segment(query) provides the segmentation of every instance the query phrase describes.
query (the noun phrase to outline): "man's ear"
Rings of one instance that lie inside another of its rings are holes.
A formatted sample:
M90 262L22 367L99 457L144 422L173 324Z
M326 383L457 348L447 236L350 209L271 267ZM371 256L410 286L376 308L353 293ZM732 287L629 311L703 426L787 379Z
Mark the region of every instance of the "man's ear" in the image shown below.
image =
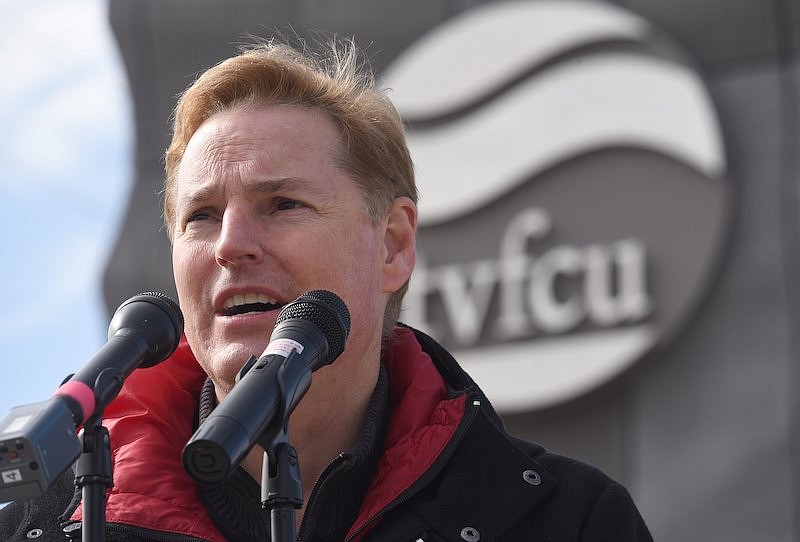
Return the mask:
M409 197L397 197L384 220L385 227L384 235L383 292L392 293L400 289L409 279L414 268L416 255L417 206Z

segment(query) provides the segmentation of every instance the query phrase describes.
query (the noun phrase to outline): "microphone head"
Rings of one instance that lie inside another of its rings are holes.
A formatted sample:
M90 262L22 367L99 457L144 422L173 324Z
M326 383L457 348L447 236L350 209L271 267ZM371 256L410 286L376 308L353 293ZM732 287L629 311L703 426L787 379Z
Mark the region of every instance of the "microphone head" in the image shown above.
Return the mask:
M349 334L351 324L349 311L343 300L333 292L322 290L314 290L301 295L294 301L283 307L278 316L276 323L276 330L282 322L291 319L305 320L317 326L326 338L331 360L335 359L343 352L346 340Z
M183 333L184 323L183 315L177 303L165 294L158 292L143 292L132 297L121 304L115 312L108 329L108 339L120 332L134 334L143 339L148 349L140 367L149 367L167 359L176 349Z

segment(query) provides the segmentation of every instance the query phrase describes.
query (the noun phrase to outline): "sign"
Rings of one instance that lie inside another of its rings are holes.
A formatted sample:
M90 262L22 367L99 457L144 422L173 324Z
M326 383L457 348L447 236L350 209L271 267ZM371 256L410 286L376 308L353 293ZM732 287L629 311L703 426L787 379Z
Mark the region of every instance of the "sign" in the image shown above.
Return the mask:
M704 83L687 58L644 19L610 4L570 0L490 2L444 22L404 51L386 71L383 81L408 124L408 142L416 167L420 196L419 260L401 319L440 338L501 411L531 410L563 402L583 394L614 378L655 347L667 344L686 321L707 289L720 257L729 219L730 189L718 120Z

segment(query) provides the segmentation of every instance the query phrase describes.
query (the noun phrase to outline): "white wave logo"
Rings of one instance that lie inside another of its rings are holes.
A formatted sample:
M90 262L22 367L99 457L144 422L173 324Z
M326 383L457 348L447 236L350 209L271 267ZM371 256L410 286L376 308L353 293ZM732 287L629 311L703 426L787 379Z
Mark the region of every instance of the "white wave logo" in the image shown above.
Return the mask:
M626 237L579 247L571 241L534 257L523 248L549 235L570 218L534 200L525 209L517 208L494 243L495 257L475 257L468 263L431 262L444 244L422 253L422 263L414 277L405 320L431 330L451 329L449 347L502 410L531 409L563 401L602 384L629 366L684 319L708 276L727 217L728 185L724 182L725 160L714 110L701 79L685 63L654 53L652 27L640 17L603 3L560 0L490 3L449 20L409 47L388 69L383 80L409 125L408 142L415 162L421 195L420 208L421 241L465 217L480 221L484 209L514 194L560 165L610 149L630 149L668 159L713 185L707 217L695 251L707 255L681 278L685 284L670 308L661 310L648 283L647 253L664 245L658 235L641 234L633 218L612 234ZM605 200L615 196L600 194L577 221L595 213L607 223L622 221ZM581 294L565 302L558 285L564 278L580 282ZM447 237L445 244L462 243L462 253L471 253L477 236L467 240L458 234ZM425 303L433 294L441 297L441 308L435 315ZM680 191L685 184L686 176L675 183ZM581 191L593 181L584 178ZM645 213L657 221L659 212ZM558 201L554 195L542 200Z

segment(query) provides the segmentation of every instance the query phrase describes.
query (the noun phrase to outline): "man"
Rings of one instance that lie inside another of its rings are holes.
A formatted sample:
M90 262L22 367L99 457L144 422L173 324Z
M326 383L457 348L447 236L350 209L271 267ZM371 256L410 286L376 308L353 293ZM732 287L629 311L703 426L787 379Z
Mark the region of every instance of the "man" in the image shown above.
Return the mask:
M415 262L416 196L412 166L398 113L369 76L359 71L355 48L348 46L323 59L302 54L284 45L270 43L256 47L207 71L183 94L176 109L173 139L166 156L165 219L172 245L175 280L186 323L186 339L168 362L135 372L104 415L114 451L114 486L107 497L108 540L167 540L256 541L269 539L269 520L259 505L263 450L256 445L230 480L218 486L200 487L181 468L181 449L194 430L231 391L244 360L265 350L280 308L308 290L325 289L340 295L350 310L352 326L344 352L334 363L315 372L310 389L290 418L290 438L299 455L305 505L297 512L298 540L447 541L617 541L650 540L650 535L626 490L597 470L509 437L485 396L444 349L426 335L395 323ZM42 499L11 504L3 519L4 540L25 540L38 533L57 541L62 530L79 539L81 511L69 498L69 473Z

